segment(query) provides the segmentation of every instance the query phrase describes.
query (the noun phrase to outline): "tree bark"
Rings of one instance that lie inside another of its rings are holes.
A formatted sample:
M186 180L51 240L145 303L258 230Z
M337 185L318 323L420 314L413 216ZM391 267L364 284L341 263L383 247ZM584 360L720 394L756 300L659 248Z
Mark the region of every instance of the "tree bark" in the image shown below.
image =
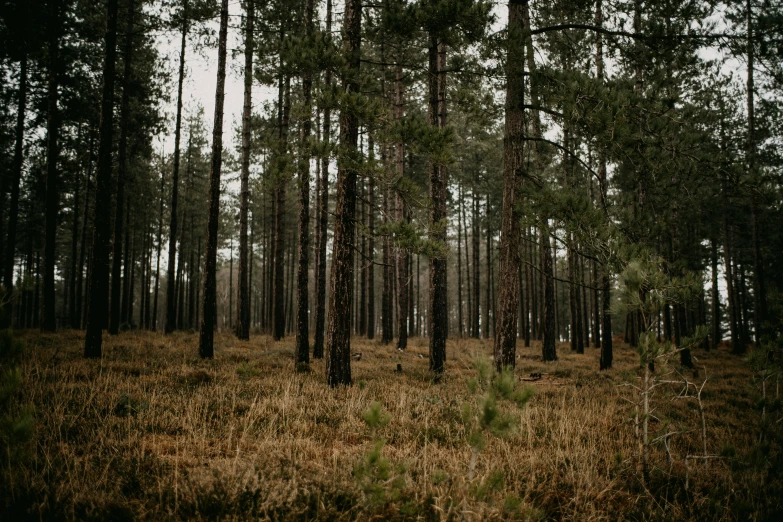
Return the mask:
M180 149L182 114L182 96L185 71L185 60L186 42L188 27L188 1L184 0L182 14L182 26L179 65L178 88L175 130L175 142L173 164L172 191L171 201L168 256L167 275L167 290L166 295L167 303L164 333L170 333L175 329L176 317L175 277L176 271L176 245L178 225L177 221L178 217L177 212L179 183Z
M552 361L557 360L556 343L555 318L555 291L553 273L553 263L548 224L544 222L541 231L543 284L544 288L543 337L542 353L544 361Z
M506 71L506 86L503 179L503 193L501 217L501 230L499 251L498 306L495 325L494 352L495 365L498 372L506 368L515 368L517 328L520 295L520 236L521 204L520 189L525 177L523 150L524 124L524 23L522 5L528 0L511 0L509 4Z
M448 334L447 283L447 258L445 254L430 257L430 295L429 318L429 371L436 375L443 374L446 357L446 342ZM430 35L429 50L429 88L430 124L442 132L446 125L446 74L445 70L446 60L446 44L433 35ZM439 244L446 245L448 183L446 166L431 159L430 172L431 228L430 239Z
M326 379L331 387L351 384L350 347L350 336L351 332L350 313L353 288L353 254L354 243L353 224L355 216L357 174L355 165L358 160L358 116L349 106L341 109L340 136L341 153L339 158L335 216L333 259L331 281L329 325L327 335ZM347 68L343 91L348 96L359 93L358 76L360 65L361 17L361 0L346 0L343 22L343 53L346 58Z
M285 216L286 184L284 178L286 169L287 153L289 105L290 99L290 78L281 77L279 82L278 105L278 122L279 126L278 143L278 148L276 160L276 175L274 191L274 222L272 284L273 340L278 341L284 337L286 329L285 312ZM281 28L281 44L284 36Z
M94 230L91 267L89 281L89 295L84 354L86 358L99 358L102 354L102 330L106 320L106 313L108 282L108 262L111 237L110 225L106 217L110 213L111 201L113 110L113 101L116 66L116 43L118 0L107 0L107 23L105 35L105 54L104 58L98 162L96 178L96 200L94 212Z
M321 189L317 197L320 198L318 219L321 232L318 237L318 253L316 265L316 313L313 358L319 359L324 357L324 336L326 309L326 250L328 230L328 201L329 179L329 164L330 154L327 152L321 159ZM331 131L330 121L331 117L331 111L328 103L324 108L324 113L322 125L322 138L324 142L324 148L328 151ZM326 33L331 35L332 17L332 0L326 0ZM324 84L328 89L332 88L332 73L328 67L324 74Z
M160 264L162 241L163 208L165 181L165 176L161 174L160 190L159 213L157 239L156 266L155 277L154 294L152 315L151 324L151 329L156 332L157 326L159 289L160 269Z
M299 215L298 230L299 238L297 272L297 304L296 317L295 360L297 365L309 363L309 247L310 193L311 120L312 104L312 73L307 69L303 72L302 81L304 112L301 131L302 149L299 165ZM306 0L305 7L305 27L308 38L313 35L313 22L314 0Z
M244 56L245 60L244 71L244 96L242 122L242 146L240 200L239 258L238 277L237 324L235 332L238 339L243 340L249 340L250 320L250 309L248 279L248 221L250 146L251 134L250 125L252 106L253 63L254 41L254 23L255 15L254 4L255 0L246 0L245 41Z
M398 335L397 350L404 350L407 346L408 330L407 326L408 310L408 286L409 282L407 260L407 253L399 244L396 249L397 293L397 331ZM395 118L398 122L402 120L403 114L402 69L399 65L396 72L395 87ZM395 145L396 184L402 184L405 176L404 163L404 145L402 141L398 141ZM404 222L407 217L404 198L398 188L395 197L395 216L398 222Z
M219 212L220 180L222 162L224 101L224 94L226 69L228 10L228 0L221 0L217 80L215 99L215 112L214 117L210 185L209 217L207 231L207 245L203 289L202 319L200 329L199 349L201 358L213 358L213 343L216 309L216 273L217 241Z
M13 280L16 249L16 234L19 210L19 196L22 170L24 159L24 143L26 108L28 83L27 79L28 69L28 61L26 52L20 60L20 66L17 113L15 133L15 142L10 193L7 243L5 245L5 251L3 276L6 294L11 295L13 291ZM7 326L11 324L12 300L6 304L5 316L0 320L0 326Z
M59 156L58 143L60 124L60 118L58 112L59 33L61 29L59 20L60 14L60 0L49 0L50 18L51 25L48 29L49 35L48 49L49 57L48 71L47 114L47 151L46 155L47 165L45 183L45 222L44 245L44 296L43 317L40 328L45 331L56 331L55 292L55 274L57 219L59 208L59 197L58 160Z
M374 176L370 176L369 180L368 209L368 226L369 236L368 240L367 281L368 294L367 299L367 338L371 340L375 337L375 278L374 274L375 256L375 184ZM369 153L369 160L372 166L375 163L373 134L370 132L368 141Z

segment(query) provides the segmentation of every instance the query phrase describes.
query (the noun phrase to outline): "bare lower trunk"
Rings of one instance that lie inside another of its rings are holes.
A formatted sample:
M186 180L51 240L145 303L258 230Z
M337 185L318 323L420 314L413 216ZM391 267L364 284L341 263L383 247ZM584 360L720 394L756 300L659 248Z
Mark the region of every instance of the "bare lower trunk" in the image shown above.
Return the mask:
M98 165L96 179L96 201L93 221L95 230L93 237L92 257L88 287L89 295L84 354L86 358L99 358L102 354L102 331L106 318L108 279L108 265L111 236L110 224L106 217L110 213L111 201L113 111L114 86L116 70L116 41L118 0L108 0L107 9L107 23L105 35L105 49L101 106L101 118L99 140Z
M350 314L353 286L353 254L354 242L353 225L355 216L357 172L351 160L342 159L338 163L338 174L335 215L333 259L331 281L329 325L327 335L327 345L326 376L328 384L332 387L351 384L350 347L351 328ZM359 89L357 81L360 63L361 2L357 0L346 0L343 27L344 40L343 47L348 69L344 83L344 92L349 95L357 93ZM345 107L340 114L340 144L343 154L354 160L358 154L358 116Z
M239 255L238 278L237 321L235 332L238 339L249 340L250 320L250 303L248 273L248 228L250 141L250 123L252 107L253 59L253 37L255 12L254 7L254 0L248 0L246 4L245 37L244 96L242 122L242 152L241 165Z
M429 348L429 371L437 375L443 373L446 357L446 341L448 333L447 286L447 257L443 255L430 258L430 285L429 330L430 343ZM446 52L446 45L430 34L429 66L430 124L441 132L446 128L446 74L445 70ZM431 160L430 170L431 228L430 239L437 243L445 245L447 238L446 232L447 216L448 183L446 166Z
M310 72L305 72L302 79L302 84L305 114L302 123L302 151L299 167L299 216L298 229L299 237L297 271L297 300L296 321L295 356L296 364L309 364L309 294L308 290L309 274L309 256L310 162L311 112L311 96L312 78ZM307 0L305 8L305 23L308 36L313 34L313 15L314 5L313 0Z
M228 15L228 0L221 0L217 80L215 99L215 106L210 181L209 217L207 229L207 242L203 289L202 318L200 328L199 353L202 358L213 358L213 342L217 304L216 299L216 271L220 186L223 140L224 92L226 72L227 37Z
M520 189L525 177L523 152L524 120L524 26L521 3L510 2L509 7L507 65L506 69L507 79L506 87L502 208L500 246L499 250L498 305L495 325L494 358L497 371L515 367L518 313L520 297L520 236L521 204Z

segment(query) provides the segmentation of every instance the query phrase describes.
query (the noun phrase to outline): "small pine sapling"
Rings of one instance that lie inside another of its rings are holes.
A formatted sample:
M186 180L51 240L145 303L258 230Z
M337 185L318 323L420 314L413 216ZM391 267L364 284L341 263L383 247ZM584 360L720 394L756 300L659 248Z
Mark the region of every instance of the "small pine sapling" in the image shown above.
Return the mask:
M512 369L505 369L500 373L492 375L489 363L483 360L477 360L474 364L477 374L468 384L470 393L474 396L481 391L485 391L474 407L470 401L463 404L461 418L468 432L467 442L471 450L468 478L471 482L474 477L476 462L479 454L486 446L486 434L488 433L500 438L510 436L518 426L519 418L514 412L502 408L504 402L514 404L521 410L534 395L534 388L529 386L518 388Z
M389 423L391 418L389 414L383 411L381 403L374 400L362 414L362 419L370 429L372 438L371 447L361 462L354 467L354 477L359 483L364 493L368 506L376 508L400 499L402 490L405 485L405 466L397 466L394 470L388 459L382 453L386 441L378 436L378 431Z

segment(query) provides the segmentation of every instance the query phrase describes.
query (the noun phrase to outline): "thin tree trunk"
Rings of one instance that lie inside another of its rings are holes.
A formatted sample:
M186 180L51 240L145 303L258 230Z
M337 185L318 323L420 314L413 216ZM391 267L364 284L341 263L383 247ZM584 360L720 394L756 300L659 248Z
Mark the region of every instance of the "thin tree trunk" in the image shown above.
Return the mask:
M543 305L544 309L543 318L543 338L542 353L544 361L552 361L557 360L556 343L555 318L555 288L553 276L553 261L549 235L549 229L545 221L541 229L542 259L542 265L544 293Z
M407 346L408 331L407 327L408 309L408 286L409 282L407 262L407 253L398 245L396 251L397 287L397 331L398 335L397 350L404 350ZM395 87L395 119L400 122L403 117L403 102L402 69L399 65L396 72ZM404 163L404 145L402 141L398 141L395 145L396 184L402 184L405 176ZM404 197L397 189L396 194L396 209L395 216L399 223L407 219Z
M246 0L245 36L244 96L242 123L242 144L240 202L239 257L238 278L237 325L235 332L238 339L243 340L249 340L250 318L250 304L248 276L248 216L249 194L250 137L250 123L252 107L252 98L254 38L253 34L255 13L254 8L254 0Z
M712 293L712 346L717 349L722 339L720 303L720 294L718 284L718 259L717 238L711 237L711 271Z
M287 153L290 79L281 77L279 81L278 104L278 122L279 126L276 176L274 194L274 234L272 291L273 301L273 338L276 342L284 337L286 328L285 319L285 294L284 290L285 268L285 198L286 184L282 177L284 172ZM281 45L284 37L283 31L281 28Z
M188 1L184 0L182 11L182 26L179 62L178 90L175 129L175 142L173 164L172 193L171 200L168 255L167 276L167 303L165 323L165 334L171 333L175 329L176 313L175 283L176 261L176 245L178 225L177 220L177 212L179 183L180 149L182 114L182 98L185 69L185 61L186 41L188 29Z
M376 211L375 206L375 181L374 176L370 176L369 181L368 193L369 205L368 225L369 237L368 241L367 280L368 293L367 304L367 338L371 340L375 337L375 278L374 274L375 256L375 215ZM371 132L368 139L369 157L370 164L374 165L375 161L374 144L373 134Z
M298 225L299 239L299 244L297 270L297 298L295 356L296 364L309 364L309 248L310 194L311 121L312 103L311 89L312 85L312 73L307 69L303 74L302 81L304 112L301 131L302 149L299 167L299 221ZM305 7L305 27L307 36L311 37L314 31L313 22L314 0L306 0Z
M81 175L81 164L76 174L74 193L72 228L69 287L68 290L70 308L68 310L69 324L71 328L78 328L77 320L78 314L76 294L77 280L77 266L79 227L79 203ZM79 138L81 142L81 125L79 131Z
M330 155L328 151L321 159L321 186L320 193L316 196L320 199L319 206L319 213L317 217L321 231L318 238L318 253L316 265L316 314L313 357L317 359L323 358L324 352L324 337L326 306L326 250L328 230L328 200L329 178L329 163ZM330 130L331 111L328 103L324 108L322 138L327 152L330 139L331 128ZM332 0L326 0L326 33L331 34L332 16ZM324 75L324 85L328 88L332 87L331 69L327 68Z
M458 335L461 339L464 333L463 310L463 294L462 290L463 286L462 275L462 230L461 211L462 187L460 183L459 190L459 198L457 212L457 272L458 276L457 291L458 319Z
M330 387L351 384L350 347L350 311L353 288L353 252L354 244L353 225L355 214L357 173L354 166L344 160L338 160L338 173L334 233L334 241L330 299L330 311L327 341L326 379ZM343 54L346 58L347 68L343 91L348 96L359 92L358 75L360 65L361 2L357 0L346 0L343 20ZM347 108L341 111L340 144L344 155L353 156L357 155L358 131L358 116Z
M125 208L125 184L128 173L127 164L127 151L130 99L129 94L133 47L132 35L133 29L134 1L131 0L128 5L127 23L125 36L123 86L120 114L120 137L118 150L117 197L114 224L114 236L111 285L111 298L109 328L108 333L116 336L119 332L120 323L127 323L127 305L121 302L121 274L123 258L123 221L127 218ZM126 265L125 295L127 300L128 270ZM125 255L128 255L126 240Z
M220 18L217 80L215 100L215 113L214 118L210 186L209 218L207 230L207 248L205 265L203 299L199 350L201 358L213 358L213 343L216 308L216 273L220 186L223 140L224 92L226 72L227 37L228 15L228 0L222 0Z
M28 61L26 52L20 60L20 66L17 113L15 133L15 142L10 191L9 213L7 243L5 244L3 276L6 291L8 295L12 295L14 283L13 279L16 249L16 234L19 210L19 196L22 170L24 161L24 141L28 82L27 78L28 72ZM13 301L9 301L5 308L5 317L0 316L0 326L6 326L11 324L12 309Z
M49 0L50 20L48 50L47 132L45 204L44 261L44 294L43 319L41 323L42 331L56 331L55 288L55 274L57 219L59 209L58 170L59 147L58 142L60 126L60 117L58 113L58 74L59 64L60 0Z
M599 369L604 370L611 369L613 361L613 354L611 320L610 308L611 304L611 281L608 267L605 263L601 268L600 273L602 304L601 302L602 321L601 330L602 336ZM598 163L599 187L602 207L606 210L607 188L607 160L605 148L599 143ZM604 79L603 36L600 32L596 32L596 74L599 81L603 83ZM595 23L597 27L603 27L603 17L602 0L596 0Z
M110 212L111 200L113 112L113 101L116 66L116 41L118 0L107 0L107 23L105 35L105 53L103 69L103 80L101 104L101 117L99 139L98 165L96 179L96 202L94 212L94 230L91 267L88 287L89 295L84 354L86 358L99 358L102 354L102 330L106 320L109 261L109 253L111 238L110 224L106 217Z

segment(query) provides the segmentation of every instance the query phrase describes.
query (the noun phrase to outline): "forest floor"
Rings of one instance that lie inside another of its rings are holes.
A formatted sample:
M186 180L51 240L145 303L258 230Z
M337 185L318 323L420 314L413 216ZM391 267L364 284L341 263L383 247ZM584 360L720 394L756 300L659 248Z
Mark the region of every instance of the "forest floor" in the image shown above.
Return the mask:
M226 333L217 336L214 360L200 360L197 354L198 334L130 332L105 338L103 358L99 361L82 359L83 333L70 330L51 334L16 332L25 347L22 389L17 406L34 405L37 431L24 456L3 456L0 471L1 519L112 520L371 520L780 520L783 513L780 412L770 407L763 425L759 408L760 386L745 361L725 350L694 353L699 370L684 375L702 388L708 452L721 458L685 462L685 456L704 454L698 401L678 397L682 384L661 384L652 398L651 440L673 433L650 446L651 473L645 484L638 469L639 447L634 428L634 403L639 397L630 384L639 385L638 357L634 349L618 345L612 371L598 372L599 350L589 347L584 355L573 354L566 343L558 346L559 361L543 364L539 345L518 348L516 377L535 388L535 395L522 409L511 403L502 406L514 419L515 428L505 438L488 434L470 479L471 452L463 405L479 406L483 393L470 388L476 359L490 360L492 341L449 340L446 375L436 384L428 375L427 340L414 337L405 353L373 341L354 338L353 386L331 390L325 384L323 360L312 361L310 373L294 373L292 337L276 344L261 334L243 343ZM391 418L386 426L372 430L362 417L375 400ZM680 380L673 365L656 369L661 380ZM386 440L379 459L374 440ZM774 378L766 390L776 393Z

